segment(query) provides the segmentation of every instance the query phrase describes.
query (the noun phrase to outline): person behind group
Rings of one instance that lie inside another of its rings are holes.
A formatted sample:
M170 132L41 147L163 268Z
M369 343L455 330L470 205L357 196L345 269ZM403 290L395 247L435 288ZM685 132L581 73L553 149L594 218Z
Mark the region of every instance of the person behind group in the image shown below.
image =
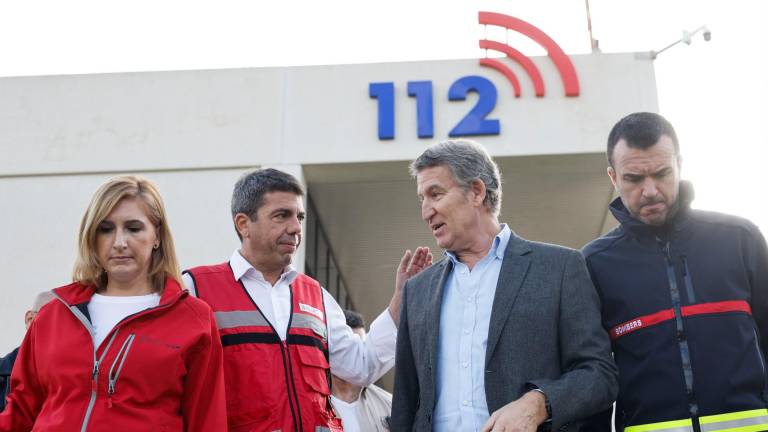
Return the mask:
M332 374L331 401L342 422L344 432L382 432L389 431L389 424L392 402L392 394L375 385L361 386L352 384ZM364 316L352 310L344 310L347 325L362 339L366 337Z
M155 186L143 177L121 176L109 180L98 188L82 218L78 240L78 251L71 284L53 290L54 300L42 307L26 334L11 378L11 388L6 409L0 416L0 432L42 430L51 431L221 431L226 429L225 397L221 347L211 308L181 288L175 248L163 203Z
M193 268L184 273L184 283L213 308L224 348L228 422L230 431L335 431L341 428L330 404L329 367L335 375L355 385L366 386L380 378L393 364L401 291L405 279L432 263L428 248L417 248L413 253L406 251L397 270L394 294L388 308L371 325L365 342L356 336L347 325L342 309L329 293L315 280L297 271L290 263L300 244L304 216L303 189L293 175L266 167L244 174L235 185L232 197L231 212L235 229L242 244L225 263Z
M10 377L18 352L18 347L4 357L0 357L0 412L4 410L5 404L5 397L8 393L10 389ZM53 298L51 291L45 291L36 295L31 309L26 311L24 316L25 328L28 329L32 321L41 307Z
M690 209L694 189L689 182L679 180L682 161L676 132L668 120L656 113L638 112L624 117L611 130L607 143L608 175L619 196L608 207L621 225L582 249L592 277L602 299L603 326L610 331L614 355L619 371L620 388L615 416L615 430L628 432L645 431L768 431L768 410L765 363L768 332L768 253L765 240L756 226L743 218L713 212ZM603 418L610 425L610 411Z
M448 140L429 147L411 165L411 173L415 177L422 218L445 253L445 258L405 282L398 335L392 421L393 431L535 431L541 425L560 431L581 431L579 419L609 407L616 395L616 368L610 356L609 337L600 325L599 301L579 252L563 247L524 240L499 221L502 188L499 170L482 145L466 140Z

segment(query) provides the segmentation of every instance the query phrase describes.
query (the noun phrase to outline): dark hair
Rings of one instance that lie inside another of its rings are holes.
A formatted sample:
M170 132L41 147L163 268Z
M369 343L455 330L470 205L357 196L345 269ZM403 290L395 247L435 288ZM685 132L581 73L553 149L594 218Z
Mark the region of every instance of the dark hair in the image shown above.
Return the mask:
M660 115L655 113L645 112L637 112L626 116L614 125L609 135L607 143L607 157L609 165L613 167L613 162L612 158L614 149L619 140L624 139L627 144L630 148L647 149L656 144L663 134L669 136L673 142L676 155L679 155L679 143L674 129L670 122Z
M293 193L299 196L304 196L304 191L298 180L290 174L271 168L263 168L242 175L236 183L233 191L231 205L231 211L233 219L237 214L242 213L246 215L252 220L256 220L257 211L264 204L264 197L267 193L274 192L286 192ZM242 240L242 237L235 226L238 237Z
M343 311L346 319L346 323L350 328L354 329L361 328L365 329L365 321L363 317L360 313L350 310L346 309Z
M436 144L429 147L416 159L409 166L411 176L416 177L421 170L438 166L445 166L450 170L456 183L465 190L469 188L474 180L480 180L485 184L486 194L483 204L493 215L498 216L501 208L501 177L498 167L483 146L473 141L461 139L462 140L447 140Z

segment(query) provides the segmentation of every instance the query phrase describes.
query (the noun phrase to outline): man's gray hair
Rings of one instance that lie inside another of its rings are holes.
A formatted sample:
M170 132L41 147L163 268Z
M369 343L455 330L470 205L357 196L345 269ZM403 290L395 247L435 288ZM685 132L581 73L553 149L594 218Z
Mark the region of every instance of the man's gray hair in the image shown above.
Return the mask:
M427 168L445 166L450 170L456 183L466 191L474 180L480 180L485 184L486 194L483 204L493 215L498 216L500 212L502 191L501 186L501 177L498 167L483 146L471 140L446 140L431 146L410 164L410 173L414 178L421 171Z

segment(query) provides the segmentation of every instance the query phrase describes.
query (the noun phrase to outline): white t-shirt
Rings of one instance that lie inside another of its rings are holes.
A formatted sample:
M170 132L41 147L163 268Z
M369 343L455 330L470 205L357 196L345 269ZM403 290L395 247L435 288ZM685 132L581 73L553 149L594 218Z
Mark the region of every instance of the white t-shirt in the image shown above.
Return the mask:
M344 432L360 432L360 425L357 416L357 407L360 401L359 397L355 402L348 403L332 395L331 398L332 404L338 415L341 419Z
M158 306L160 301L160 296L158 293L136 296L106 296L95 293L88 304L88 310L94 330L94 341L95 347L99 347L100 345L116 324L128 316L146 309Z

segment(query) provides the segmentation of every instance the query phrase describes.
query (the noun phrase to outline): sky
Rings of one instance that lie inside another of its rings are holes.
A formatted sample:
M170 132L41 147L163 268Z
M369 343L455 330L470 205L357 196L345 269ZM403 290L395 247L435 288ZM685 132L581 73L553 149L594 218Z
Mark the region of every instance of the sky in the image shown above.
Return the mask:
M485 55L476 44L485 31L477 22L477 12L483 10L512 15L534 24L552 37L570 55L590 52L585 0L474 1L436 0L340 1L215 1L177 0L89 1L15 0L0 3L0 77L9 76L338 64L476 58ZM766 202L764 165L768 159L768 138L763 130L768 120L768 2L757 0L706 1L658 0L590 0L593 33L603 52L646 52L659 49L681 38L684 30L694 30L705 23L712 32L711 42L697 34L690 45L679 44L658 56L655 66L660 112L676 126L683 156L683 177L694 182L697 197L693 207L721 211L747 217L768 233L768 206ZM544 55L540 47L510 32L510 44L528 55Z

